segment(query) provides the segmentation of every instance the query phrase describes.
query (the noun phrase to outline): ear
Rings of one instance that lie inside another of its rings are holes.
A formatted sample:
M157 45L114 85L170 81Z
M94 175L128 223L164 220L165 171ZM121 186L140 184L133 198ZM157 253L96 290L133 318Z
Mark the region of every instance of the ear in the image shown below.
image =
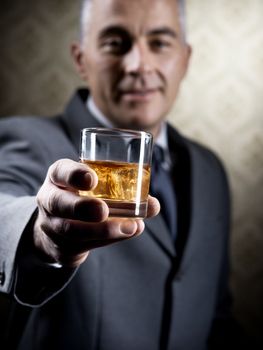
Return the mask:
M85 58L84 54L83 49L80 44L81 43L75 42L71 44L71 54L73 58L75 65L75 66L80 77L82 79L87 82L88 80L87 70L85 62Z
M184 59L185 63L184 72L183 77L187 73L190 60L192 53L192 47L188 44L186 42L185 47L185 61Z

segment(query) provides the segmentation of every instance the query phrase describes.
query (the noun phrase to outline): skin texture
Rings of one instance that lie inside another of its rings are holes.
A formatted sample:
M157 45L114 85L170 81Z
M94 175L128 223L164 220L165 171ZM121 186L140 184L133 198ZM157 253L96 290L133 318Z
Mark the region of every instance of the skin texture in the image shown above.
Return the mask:
M186 72L191 50L183 39L178 13L177 2L173 0L93 0L90 16L82 42L73 44L72 51L79 74L87 84L97 106L116 126L149 131L156 137L163 120L171 108L177 95L180 84ZM81 164L67 159L59 160L51 166L37 196L39 210L34 225L34 245L43 253L47 261L60 263L73 267L80 265L85 260L92 249L124 240L141 234L144 229L143 220L108 218L108 206L101 200L78 196L77 190L94 188L97 183L97 177L94 171ZM160 209L158 200L149 196L147 217L157 215Z
M113 123L119 126L150 131L156 136L161 122L170 110L176 98L180 84L186 72L191 50L184 40L180 25L179 15L177 2L173 0L112 0L98 1L94 0L91 9L92 14L89 19L85 37L80 45L76 44L71 48L80 75L87 83L97 106Z

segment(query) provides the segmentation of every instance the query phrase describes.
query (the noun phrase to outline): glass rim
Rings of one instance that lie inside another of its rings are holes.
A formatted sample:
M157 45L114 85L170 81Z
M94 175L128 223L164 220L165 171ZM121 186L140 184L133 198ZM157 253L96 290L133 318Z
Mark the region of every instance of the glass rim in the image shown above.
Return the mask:
M85 128L81 130L81 134L94 133L98 133L96 134L103 135L113 137L120 137L118 136L125 137L144 137L153 138L153 135L149 132L137 130L127 129L117 128L89 127L90 128Z

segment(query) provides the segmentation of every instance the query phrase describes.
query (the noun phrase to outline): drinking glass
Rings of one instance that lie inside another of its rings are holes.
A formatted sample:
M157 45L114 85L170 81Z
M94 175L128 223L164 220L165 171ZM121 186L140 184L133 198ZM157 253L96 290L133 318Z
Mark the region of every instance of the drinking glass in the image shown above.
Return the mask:
M98 185L92 191L79 191L80 195L99 198L105 201L109 208L109 216L114 217L145 218L147 212L148 198L150 179L150 171L152 152L153 138L151 134L143 131L138 131L119 129L93 128L86 128L81 131L80 158L80 162L84 163L95 171L98 177Z

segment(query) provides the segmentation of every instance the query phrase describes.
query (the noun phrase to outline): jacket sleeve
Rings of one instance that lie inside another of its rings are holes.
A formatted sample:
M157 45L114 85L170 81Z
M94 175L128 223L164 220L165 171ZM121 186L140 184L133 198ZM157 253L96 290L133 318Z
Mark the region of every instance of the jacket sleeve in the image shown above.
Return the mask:
M21 304L36 306L43 304L67 285L74 274L75 270L57 267L43 262L35 253L32 244L32 238L30 234L30 223L37 209L36 194L44 179L46 172L51 161L45 145L39 141L38 135L33 134L34 130L30 121L19 118L8 118L0 122L0 202L1 206L0 215L0 292L12 294Z
M14 273L14 268L17 249L22 233L34 212L36 208L35 198L29 196L15 197L0 192L0 201L1 205L0 216L1 227L0 234L0 268L1 272L0 287L0 291L7 293L11 291Z

